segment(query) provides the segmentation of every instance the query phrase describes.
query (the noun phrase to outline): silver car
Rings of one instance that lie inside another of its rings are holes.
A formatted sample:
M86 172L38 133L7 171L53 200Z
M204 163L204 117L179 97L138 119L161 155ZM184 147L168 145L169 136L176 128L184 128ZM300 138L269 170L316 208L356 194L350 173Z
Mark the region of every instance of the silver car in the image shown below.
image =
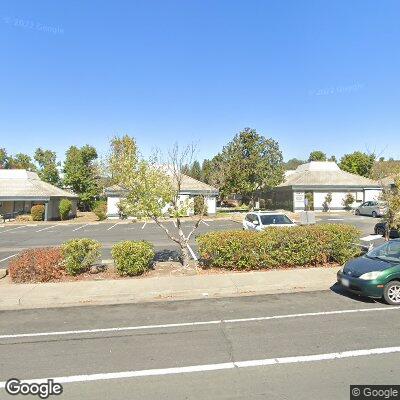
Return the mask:
M275 212L248 212L243 221L243 230L249 230L260 231L265 229L269 227L291 227L296 225L290 218L283 213Z
M367 201L358 206L355 210L355 214L358 215L366 215L371 216L375 218L378 217L382 217L386 212L386 207L384 203L376 201Z

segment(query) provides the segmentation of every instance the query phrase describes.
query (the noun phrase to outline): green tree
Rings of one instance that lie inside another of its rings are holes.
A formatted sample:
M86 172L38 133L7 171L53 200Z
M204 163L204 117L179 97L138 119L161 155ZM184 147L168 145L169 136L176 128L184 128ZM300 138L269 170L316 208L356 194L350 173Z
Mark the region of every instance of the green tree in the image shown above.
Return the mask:
M342 157L339 165L342 170L355 174L366 177L368 177L373 166L375 161L375 155L373 154L368 155L368 154L358 151L357 151L350 154L346 154Z
M60 178L58 169L59 163L56 162L56 152L49 150L45 150L41 148L37 148L34 155L34 160L38 163L39 167L38 173L40 178L44 181L54 185L59 186L60 184Z
M25 169L31 171L36 171L36 168L32 161L32 159L29 155L22 153L18 153L14 156L10 158L9 162L10 168L15 169Z
M389 240L389 234L392 229L399 229L400 227L400 177L396 177L395 182L394 188L383 188L383 191L381 195L381 198L385 204L386 208L386 212L383 219L387 224L386 235L386 239Z
M0 169L5 169L10 168L9 161L10 163L9 157L5 148L0 148Z
M218 162L219 172L223 176L221 190L223 194L232 193L250 197L252 206L254 206L254 196L257 191L269 189L281 183L284 177L283 164L283 158L278 143L272 139L266 138L260 135L254 129L246 128L236 135L233 140L224 147Z
M335 155L333 155L327 160L329 161L337 163L337 159Z
M125 175L123 179L127 193L125 198L120 203L121 211L126 215L149 218L153 220L165 233L168 237L180 247L182 258L182 263L185 268L189 265L190 258L189 241L195 231L203 218L204 211L200 213L189 231L182 230L182 216L186 216L192 205L187 201L182 201L180 194L184 177L182 172L184 165L191 165L191 151L189 146L181 151L176 144L168 153L167 159L162 162L159 156L152 157L151 160L139 160L134 169L126 169L122 172ZM177 234L171 232L161 218L167 214L171 216L176 220Z
M306 161L295 158L291 158L293 159L290 159L286 162L284 162L283 167L285 171L290 170L295 170L298 166L303 164L307 162Z
M94 203L96 198L100 193L100 189L97 178L97 170L95 162L97 158L96 148L86 145L80 148L72 146L66 151L66 157L63 168L64 176L64 185L72 189L79 197L78 205L80 209L86 211L91 209Z
M313 151L310 153L308 161L310 162L313 161L327 161L327 157L325 153L319 150L315 150L317 151Z
M111 176L111 180L113 184L117 184L127 188L131 183L126 179L131 179L132 175L127 173L127 171L134 171L136 170L139 158L138 153L138 148L135 139L127 135L120 137L116 136L111 140L110 145L111 148L108 161L109 168L109 172Z
M195 160L192 164L188 175L193 178L199 180L203 179L202 178L202 170L199 161Z

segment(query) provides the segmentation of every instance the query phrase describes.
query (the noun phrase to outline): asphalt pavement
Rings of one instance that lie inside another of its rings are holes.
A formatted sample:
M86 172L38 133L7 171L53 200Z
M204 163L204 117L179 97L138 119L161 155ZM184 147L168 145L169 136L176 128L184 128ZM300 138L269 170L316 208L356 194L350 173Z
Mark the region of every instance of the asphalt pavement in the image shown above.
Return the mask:
M152 242L160 257L171 257L176 259L178 247L168 238L163 230L154 223L130 222L116 220L99 223L92 223L82 224L58 222L43 224L29 224L23 225L5 224L0 227L0 268L6 267L11 258L24 249L36 247L56 246L69 239L87 237L95 239L102 243L102 259L111 259L110 252L113 244L123 240L147 240ZM360 229L363 235L373 234L373 228L378 220L370 217L358 216L344 214L317 214L317 223L342 223L354 225ZM232 220L222 219L216 220L207 220L201 223L195 234L191 239L190 244L195 252L197 251L195 241L195 236L209 231L241 229L241 224ZM189 232L193 225L192 221L184 221L183 226L184 232ZM169 221L165 224L171 232L176 233L176 227L173 221Z
M398 384L400 364L400 309L330 291L319 292L158 303L13 311L2 312L0 320L0 398L31 398L24 396L10 397L4 390L5 381L11 377L25 380L54 378L64 386L60 399L116 399L120 400L149 399L294 399L299 400L321 399L332 400L349 399L350 384Z

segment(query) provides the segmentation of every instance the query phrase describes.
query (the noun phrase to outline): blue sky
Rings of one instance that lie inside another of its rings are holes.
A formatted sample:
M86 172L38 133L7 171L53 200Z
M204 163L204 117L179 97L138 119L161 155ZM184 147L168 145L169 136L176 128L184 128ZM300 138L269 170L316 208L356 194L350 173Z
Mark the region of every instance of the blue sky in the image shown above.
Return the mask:
M160 0L126 1L3 1L0 6L0 147L6 147L10 153L22 152L31 153L39 146L56 150L61 159L69 145L93 144L103 155L107 151L108 141L113 135L127 133L136 137L145 155L155 146L164 148L173 142L198 144L198 159L214 156L241 128L249 126L279 142L285 158L306 158L311 150L318 149L338 156L355 150L372 151L387 157L400 158L400 4L399 0L305 1Z

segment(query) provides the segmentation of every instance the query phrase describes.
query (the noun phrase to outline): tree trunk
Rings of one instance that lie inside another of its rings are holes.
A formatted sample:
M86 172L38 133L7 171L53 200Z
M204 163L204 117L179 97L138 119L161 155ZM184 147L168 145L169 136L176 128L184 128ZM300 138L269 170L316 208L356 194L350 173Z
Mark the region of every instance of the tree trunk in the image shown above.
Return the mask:
M188 268L190 264L191 256L188 247L182 243L181 246L182 261L182 265L184 268Z

